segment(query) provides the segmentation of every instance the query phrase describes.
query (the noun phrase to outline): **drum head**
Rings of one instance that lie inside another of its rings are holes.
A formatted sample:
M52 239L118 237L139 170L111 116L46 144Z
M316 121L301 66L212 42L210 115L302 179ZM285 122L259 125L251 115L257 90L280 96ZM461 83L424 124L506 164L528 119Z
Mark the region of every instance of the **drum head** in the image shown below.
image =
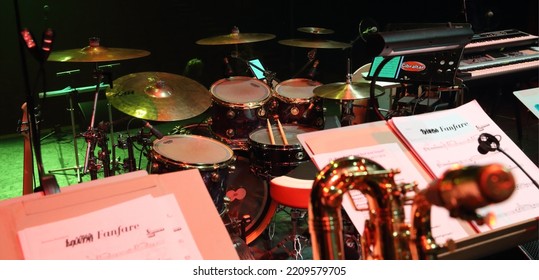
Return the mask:
M237 104L262 103L270 97L271 91L269 87L263 82L249 77L238 76L224 79L222 79L216 82L211 86L210 91L215 98L223 102Z
M193 165L207 165L226 162L230 160L234 155L232 150L226 145L216 140L207 137L195 135L169 135L155 141L153 145L153 151L164 157L177 162L187 163Z
M292 79L281 82L277 85L275 89L278 94L287 98L292 99L301 99L303 100L312 98L314 96L313 89L323 84L319 82L308 79Z
M250 170L250 166L248 158L241 156L237 156L235 164L235 171L229 174L226 183L226 195L229 199L228 214L232 220L240 220L244 215L248 214L251 218L251 222L247 224L245 229L246 233L246 241L248 244L255 240L266 228L271 220L278 204L271 199L269 191L269 183L256 175Z
M287 139L288 145L301 145L297 137L298 134L315 131L318 129L308 127L295 125L291 124L283 124L282 127ZM271 145L271 140L267 128L260 128L252 132L249 136L249 140L252 142L267 145ZM278 128L272 125L272 131L275 141L275 145L284 145L284 143Z

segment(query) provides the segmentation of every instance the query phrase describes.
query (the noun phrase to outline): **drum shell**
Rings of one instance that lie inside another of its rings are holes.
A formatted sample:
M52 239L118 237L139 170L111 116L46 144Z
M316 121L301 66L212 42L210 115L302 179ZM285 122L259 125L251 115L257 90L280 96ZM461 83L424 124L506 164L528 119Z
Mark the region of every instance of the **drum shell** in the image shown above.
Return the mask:
M313 89L322 84L320 82L299 78L284 81L277 85L273 93L273 97L268 106L271 115L278 115L281 123L292 124L296 124L323 129L324 127L324 118L323 99L313 95Z
M301 163L310 160L309 157L302 148L295 145L290 145L280 146L261 144L251 144L250 153L251 164L257 174L273 177L285 175Z
M300 133L315 131L315 128L290 124L282 125L284 131L288 138L296 139L295 141L288 140L288 145L283 144L279 132L275 129L273 132L276 144L269 144L264 141L260 141L259 137L267 135L267 128L260 128L251 133L248 140L249 146L249 156L252 167L257 174L271 178L284 175L302 163L310 160L309 156L304 150L297 140L296 135Z
M242 139L246 140L250 132L259 127L267 117L266 103L271 99L271 89L267 85L260 81L247 77L232 77L216 81L210 89L212 96L212 104L211 127L214 132L224 138L231 139Z

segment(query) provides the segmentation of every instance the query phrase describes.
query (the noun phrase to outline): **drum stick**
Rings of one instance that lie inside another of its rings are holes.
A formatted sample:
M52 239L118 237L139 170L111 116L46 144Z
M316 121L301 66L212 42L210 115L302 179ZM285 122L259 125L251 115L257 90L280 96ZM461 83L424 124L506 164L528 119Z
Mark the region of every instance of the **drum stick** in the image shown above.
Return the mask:
M270 121L271 120L267 119L267 126L268 132L270 139L270 143L273 145L275 145L275 142Z
M287 139L282 126L279 119L277 119L278 128L280 132L283 142L284 145L288 145Z

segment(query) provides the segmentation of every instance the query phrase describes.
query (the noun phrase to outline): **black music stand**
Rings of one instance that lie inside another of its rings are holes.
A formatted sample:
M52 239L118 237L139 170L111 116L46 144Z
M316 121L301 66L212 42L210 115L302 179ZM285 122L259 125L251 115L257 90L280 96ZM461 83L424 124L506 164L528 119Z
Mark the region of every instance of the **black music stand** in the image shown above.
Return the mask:
M378 110L374 94L376 80L392 82L452 86L460 83L455 79L458 67L464 48L472 39L474 33L470 25L456 25L448 24L444 26L440 26L374 33L370 36L367 43L372 52L379 55L373 59L371 69L366 79L371 81L370 96L371 108L379 119L385 119Z

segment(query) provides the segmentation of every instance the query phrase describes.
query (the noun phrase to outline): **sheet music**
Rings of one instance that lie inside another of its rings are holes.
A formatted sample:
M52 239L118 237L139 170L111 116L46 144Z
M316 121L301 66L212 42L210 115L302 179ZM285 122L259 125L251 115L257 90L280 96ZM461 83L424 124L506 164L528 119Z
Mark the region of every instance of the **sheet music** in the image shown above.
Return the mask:
M539 169L505 133L496 124L483 110L478 103L474 100L457 108L431 113L402 117L395 117L389 122L392 127L397 130L402 138L422 162L436 177L440 177L445 171L456 164L464 166L473 165L485 165L493 163L499 163L510 169L516 180L517 189L509 199L501 203L483 208L478 211L482 215L492 212L496 215L497 221L493 228L497 228L539 216L539 191L528 177L510 159L500 152L489 152L484 155L478 152L478 138L481 133L488 133L497 137L500 141L500 148L517 161L536 182L539 180ZM477 227L481 231L490 230L486 226Z
M395 181L397 184L402 183L417 183L419 189L424 189L428 183L414 167L399 146L395 143L390 143L344 150L336 152L318 154L313 156L313 160L319 169L325 166L332 160L352 155L367 158L380 164L386 169L400 169L400 173L395 175ZM457 240L469 236L460 224L458 220L451 218L447 210L436 206L432 206L431 213L432 222L431 227L433 235L437 242L441 244L449 239ZM352 221L357 230L362 234L363 233L365 220L369 218L368 211L359 211L355 209L368 209L367 200L359 190L350 190L349 195L344 197L342 205ZM410 223L411 206L405 206L406 223Z
M98 260L113 259L134 260L151 259L202 259L202 258L183 215L173 194L169 194L159 197L147 195L96 211L75 217L24 229L18 233L21 246L25 259L54 259L58 260L71 259L83 260L88 259Z

